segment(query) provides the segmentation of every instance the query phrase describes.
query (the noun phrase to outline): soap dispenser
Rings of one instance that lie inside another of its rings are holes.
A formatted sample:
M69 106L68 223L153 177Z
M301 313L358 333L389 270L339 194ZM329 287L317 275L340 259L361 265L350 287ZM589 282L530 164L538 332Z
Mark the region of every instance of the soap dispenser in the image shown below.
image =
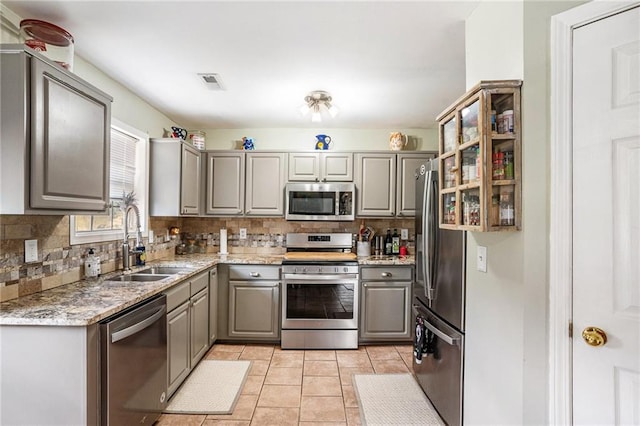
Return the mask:
M101 268L100 257L94 253L94 249L90 248L84 264L85 272L85 278L94 278L99 276L101 272Z

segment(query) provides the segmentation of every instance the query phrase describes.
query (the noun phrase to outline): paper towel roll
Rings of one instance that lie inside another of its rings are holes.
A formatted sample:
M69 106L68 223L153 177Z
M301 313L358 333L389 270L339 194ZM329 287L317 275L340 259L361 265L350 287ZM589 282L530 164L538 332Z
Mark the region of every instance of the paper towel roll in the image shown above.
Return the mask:
M227 249L227 230L223 228L224 229L220 229L220 254L228 254Z

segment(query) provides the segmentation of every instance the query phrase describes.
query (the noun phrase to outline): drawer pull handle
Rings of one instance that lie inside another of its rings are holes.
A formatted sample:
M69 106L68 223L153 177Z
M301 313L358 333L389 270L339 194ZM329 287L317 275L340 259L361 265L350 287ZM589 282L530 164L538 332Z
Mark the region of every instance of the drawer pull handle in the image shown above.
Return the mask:
M386 277L387 278L392 276L392 273L388 272L382 272L381 275L382 277Z
M260 275L260 273L256 272L251 272L248 274L252 277L259 277Z

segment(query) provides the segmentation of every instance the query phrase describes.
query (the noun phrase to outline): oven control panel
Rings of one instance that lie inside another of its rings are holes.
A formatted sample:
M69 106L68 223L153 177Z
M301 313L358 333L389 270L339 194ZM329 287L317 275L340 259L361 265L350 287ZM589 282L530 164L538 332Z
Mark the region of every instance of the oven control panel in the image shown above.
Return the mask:
M282 273L293 274L311 274L315 275L320 274L358 274L358 266L348 265L308 265L282 265Z

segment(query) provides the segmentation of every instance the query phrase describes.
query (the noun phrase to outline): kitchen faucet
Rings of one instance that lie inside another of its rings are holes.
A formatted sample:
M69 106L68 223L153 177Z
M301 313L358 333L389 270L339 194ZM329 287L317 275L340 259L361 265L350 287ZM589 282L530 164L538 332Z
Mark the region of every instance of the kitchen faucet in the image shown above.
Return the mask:
M135 198L133 192L131 192L123 197L123 205L122 209L124 210L124 235L122 247L123 265L123 271L128 272L131 270L130 265L130 254L141 253L139 250L130 250L129 245L129 239L128 222L129 212L133 210L136 216L136 225L137 229L136 240L136 248L141 245L142 239L139 210L135 202Z

